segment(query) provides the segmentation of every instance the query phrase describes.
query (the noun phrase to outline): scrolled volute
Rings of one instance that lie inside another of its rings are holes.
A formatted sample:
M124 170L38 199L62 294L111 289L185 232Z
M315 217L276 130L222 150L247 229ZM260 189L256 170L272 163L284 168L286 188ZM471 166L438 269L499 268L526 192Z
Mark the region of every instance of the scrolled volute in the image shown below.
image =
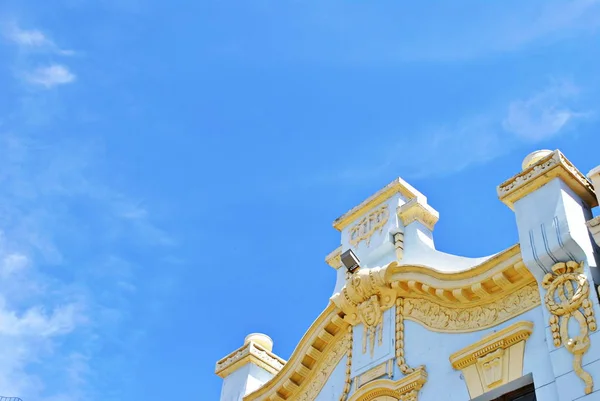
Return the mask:
M360 323L364 323L369 326L378 324L378 322L371 322L372 316L365 316L364 310L370 310L372 313L374 307L376 309L373 314L379 321L379 316L386 310L392 307L395 301L395 290L392 289L385 277L388 265L384 267L366 268L362 268L347 278L345 286L337 293L332 296L331 300L345 315L344 319L350 324L354 326ZM363 307L368 304L368 308Z

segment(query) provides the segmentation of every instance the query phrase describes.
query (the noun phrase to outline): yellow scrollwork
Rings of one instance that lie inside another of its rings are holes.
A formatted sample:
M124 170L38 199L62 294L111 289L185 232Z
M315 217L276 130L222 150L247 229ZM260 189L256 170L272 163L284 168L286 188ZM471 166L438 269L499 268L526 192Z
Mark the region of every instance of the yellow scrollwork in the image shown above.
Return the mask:
M588 350L590 346L589 331L595 331L597 326L589 296L590 288L587 278L583 272L583 263L571 261L566 263L557 263L552 268L552 272L545 275L542 282L543 288L547 290L545 297L545 304L551 314L550 321L550 327L555 347L560 347L562 343L568 351L574 355L573 364L573 369L585 384L585 394L591 394L594 384L591 375L582 368L582 357ZM568 330L570 318L575 318L579 326L579 333L574 337L570 337Z
M388 205L384 204L359 221L356 225L351 228L349 232L350 237L349 242L352 246L357 246L362 240L366 241L367 248L370 244L371 237L377 230L381 231L389 219L389 210Z

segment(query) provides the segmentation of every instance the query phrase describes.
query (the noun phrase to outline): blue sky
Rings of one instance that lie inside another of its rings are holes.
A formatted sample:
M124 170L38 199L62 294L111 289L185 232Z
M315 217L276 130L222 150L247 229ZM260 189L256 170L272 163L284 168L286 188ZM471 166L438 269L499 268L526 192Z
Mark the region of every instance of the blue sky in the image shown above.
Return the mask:
M547 1L380 2L263 0L245 1L56 0L51 2L3 0L0 15L0 395L19 396L26 401L218 399L221 380L213 374L215 361L241 345L245 334L257 331L272 335L277 353L287 359L298 340L328 302L335 275L323 259L340 241L330 222L399 175L426 194L441 216L435 234L438 249L466 256L481 256L497 252L517 242L513 213L496 198L495 186L519 171L522 157L538 148L560 148L584 173L600 163L596 153L600 144L598 56L600 5L599 0Z

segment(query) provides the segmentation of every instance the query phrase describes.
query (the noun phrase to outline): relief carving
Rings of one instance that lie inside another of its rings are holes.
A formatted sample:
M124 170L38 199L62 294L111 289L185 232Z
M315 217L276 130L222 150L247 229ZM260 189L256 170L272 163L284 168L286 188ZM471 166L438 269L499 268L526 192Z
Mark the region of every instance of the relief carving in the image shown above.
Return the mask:
M363 354L367 352L367 338L369 344L370 356L373 357L375 348L375 344L376 336L378 339L378 346L382 346L383 336L383 329L384 323L383 323L381 307L379 302L379 298L377 295L373 295L369 298L358 305L358 314L360 319L363 324L363 339L362 350Z
M361 241L365 241L368 248L370 246L371 236L377 231L381 232L388 221L389 217L389 209L387 205L382 205L367 215L349 230L349 242L352 246L356 247Z
M495 387L497 385L502 381L502 370L503 368L502 363L505 349L500 348L493 352L478 359L477 363L483 373L483 377L485 385L489 388Z
M336 306L345 313L344 319L350 324L354 326L360 323L368 323L364 326L374 326L380 319L379 315L394 305L395 292L385 280L385 268L378 267L361 269L348 277L346 284L339 293L336 293L331 299ZM368 322L376 322L374 325Z
M476 331L497 325L540 305L540 299L537 286L533 284L524 287L490 304L465 308L444 306L425 299L418 299L408 298L404 300L403 314L406 319L418 322L435 331L450 332L465 332Z
M334 369L346 354L351 359L352 336L349 332L342 340L338 341L328 353L326 358L323 362L318 373L308 381L308 386L301 391L297 401L313 401L322 389ZM347 362L348 366L351 362Z
M590 344L589 331L595 331L597 327L591 303L589 299L590 286L583 271L583 263L571 261L566 263L557 263L552 268L552 273L546 274L542 282L542 287L547 290L544 300L547 308L551 314L550 321L550 327L555 347L559 347L563 344L568 351L574 356L573 363L573 369L585 384L585 393L590 394L593 390L594 384L591 375L582 368L582 357L588 351ZM579 333L574 337L569 337L569 323L572 317L579 325Z

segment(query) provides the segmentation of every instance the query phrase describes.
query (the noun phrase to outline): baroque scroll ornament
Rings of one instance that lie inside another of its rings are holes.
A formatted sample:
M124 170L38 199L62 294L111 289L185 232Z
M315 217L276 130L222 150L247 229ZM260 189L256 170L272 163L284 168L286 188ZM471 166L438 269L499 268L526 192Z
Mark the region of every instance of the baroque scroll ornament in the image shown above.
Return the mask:
M547 308L551 314L550 321L550 327L555 347L560 347L562 343L568 351L574 355L573 364L573 369L585 384L585 394L591 394L594 384L591 375L582 368L582 357L588 351L590 344L589 331L595 331L597 326L589 296L590 288L587 278L583 272L583 262L579 263L571 261L566 263L557 263L552 268L552 272L545 275L542 282L542 287L547 290L544 300ZM569 322L572 317L579 325L579 333L574 337L569 336Z

